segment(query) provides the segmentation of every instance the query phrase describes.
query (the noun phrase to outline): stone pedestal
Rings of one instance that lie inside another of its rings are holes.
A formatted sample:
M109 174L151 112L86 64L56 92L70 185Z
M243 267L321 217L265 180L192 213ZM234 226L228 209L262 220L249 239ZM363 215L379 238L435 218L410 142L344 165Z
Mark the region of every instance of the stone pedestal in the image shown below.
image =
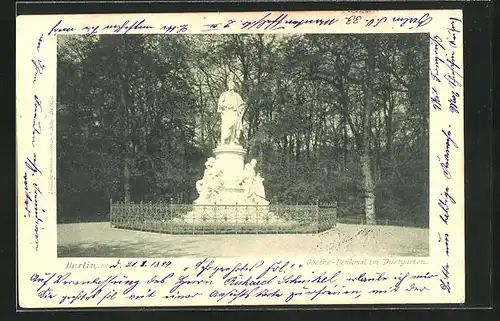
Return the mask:
M224 177L224 181L229 184L230 183L237 180L241 175L241 173L244 168L244 159L246 154L246 150L242 146L238 145L224 145L217 148L213 149L216 161L218 165L221 169L223 173Z
M231 205L244 204L245 200L245 188L240 185L239 181L241 178L244 167L244 159L247 151L240 145L223 145L213 150L217 165L221 170L224 184L220 190L216 204L221 205Z

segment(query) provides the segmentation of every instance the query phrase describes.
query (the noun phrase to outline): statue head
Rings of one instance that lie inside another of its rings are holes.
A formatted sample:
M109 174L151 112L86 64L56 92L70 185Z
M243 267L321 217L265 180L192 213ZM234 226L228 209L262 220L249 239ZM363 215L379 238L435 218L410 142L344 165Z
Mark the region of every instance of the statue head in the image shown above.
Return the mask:
M215 158L211 157L210 158L209 157L205 163L205 167L207 168L210 168L214 166L215 162Z
M257 160L256 159L252 159L250 162L250 163L253 168L255 168L257 164Z

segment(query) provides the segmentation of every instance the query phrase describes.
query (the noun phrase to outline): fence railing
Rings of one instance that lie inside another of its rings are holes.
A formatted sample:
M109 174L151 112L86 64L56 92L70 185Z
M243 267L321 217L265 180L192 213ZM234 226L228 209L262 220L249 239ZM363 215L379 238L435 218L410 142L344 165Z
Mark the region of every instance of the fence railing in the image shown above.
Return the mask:
M381 218L377 218L375 224L377 225L392 226L405 227L428 228L428 222L424 220L408 219L398 219L400 220L393 219ZM350 224L363 225L367 224L365 216L352 216L348 217L337 217L336 224Z
M297 233L318 233L331 229L336 226L337 212L337 204L295 205L195 205L190 204L114 202L110 199L110 217L112 227L118 228L174 234L274 234Z

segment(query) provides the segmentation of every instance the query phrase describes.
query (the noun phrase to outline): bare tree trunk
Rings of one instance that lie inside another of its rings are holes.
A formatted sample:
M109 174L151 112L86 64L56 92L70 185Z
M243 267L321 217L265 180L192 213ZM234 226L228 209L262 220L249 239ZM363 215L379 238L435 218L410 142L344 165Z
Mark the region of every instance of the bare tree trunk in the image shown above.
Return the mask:
M365 212L366 224L372 225L376 225L375 200L375 192L373 178L373 174L371 168L371 163L369 155L363 153L360 158L361 165L363 177L363 184L365 200Z
M130 107L131 99L129 91L129 84L125 76L117 76L120 84L120 98L123 110L125 115L124 120L125 120L123 132L125 149L125 154L123 160L123 182L124 202L130 202L131 198L130 188L131 184L131 176L130 165L131 161L130 157L132 149L133 144L130 137L131 127L131 109Z
M374 65L374 43L371 41L367 41L365 45L367 49L367 77L364 90L364 107L362 147L361 149L360 160L362 172L365 201L365 210L366 224L372 225L376 225L375 198L375 188L372 169L371 165L370 148L369 140L371 131L370 120L372 113L373 87Z

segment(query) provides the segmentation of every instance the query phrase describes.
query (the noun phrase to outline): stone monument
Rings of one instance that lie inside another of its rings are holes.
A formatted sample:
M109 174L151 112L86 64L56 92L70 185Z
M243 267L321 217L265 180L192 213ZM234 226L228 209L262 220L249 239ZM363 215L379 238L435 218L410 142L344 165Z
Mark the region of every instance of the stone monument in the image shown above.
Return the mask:
M241 223L246 221L255 224L263 223L271 221L278 222L283 221L273 214L269 212L268 207L269 203L266 198L262 175L256 172L257 161L253 159L245 164L246 150L240 145L239 141L243 127L243 113L245 109L245 103L238 93L234 91L234 82L230 80L228 84L228 90L222 93L218 102L218 111L221 115L221 135L219 144L213 151L215 157L209 157L205 164L205 171L202 179L196 182L196 186L199 196L194 202L194 210L188 213L180 220L190 223L198 223L207 221L207 213L217 210L217 218L223 217L225 222ZM251 213L251 218L248 218L248 213ZM243 219L241 215L247 215Z

